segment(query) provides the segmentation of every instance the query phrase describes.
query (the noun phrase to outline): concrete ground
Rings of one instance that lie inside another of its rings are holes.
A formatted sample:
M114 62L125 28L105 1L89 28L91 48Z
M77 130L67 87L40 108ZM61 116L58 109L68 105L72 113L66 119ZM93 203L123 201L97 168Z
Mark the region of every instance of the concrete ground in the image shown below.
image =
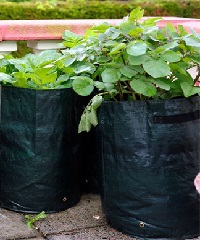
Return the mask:
M99 195L93 194L87 194L83 195L79 204L74 207L58 213L48 214L46 218L41 220L37 222L33 228L28 228L25 223L24 214L11 211L0 208L0 240L23 240L27 239L32 240L45 240L43 239L52 240L100 240L104 239L111 240L136 240L110 227L107 223L104 215L101 209L101 204ZM198 239L192 239L195 240L200 240L200 236Z

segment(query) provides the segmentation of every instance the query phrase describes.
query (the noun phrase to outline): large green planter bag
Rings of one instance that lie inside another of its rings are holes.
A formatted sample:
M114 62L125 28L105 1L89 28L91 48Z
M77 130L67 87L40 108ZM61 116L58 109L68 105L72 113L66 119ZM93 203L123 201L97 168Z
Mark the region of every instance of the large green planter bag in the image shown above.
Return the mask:
M99 125L98 130L99 144L98 155L101 159L102 169L102 205L108 220L112 226L129 235L141 239L185 239L195 237L200 235L200 211L199 196L194 186L194 178L200 170L200 96L184 99L125 102L103 102L99 114Z
M81 140L77 128L82 111L82 107L78 98L71 89L51 90L37 90L8 87L2 87L1 94L1 111L0 134L0 146L1 150L0 155L0 207L20 212L29 212L36 213L44 210L46 212L55 212L63 210L73 206L79 202L81 194L81 183L82 161Z

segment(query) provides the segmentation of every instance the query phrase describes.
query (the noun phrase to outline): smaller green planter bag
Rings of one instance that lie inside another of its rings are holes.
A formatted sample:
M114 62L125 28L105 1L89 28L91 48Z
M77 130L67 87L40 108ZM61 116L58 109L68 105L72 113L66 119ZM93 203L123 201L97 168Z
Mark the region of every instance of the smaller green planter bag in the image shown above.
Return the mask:
M79 202L81 194L81 179L82 165L81 142L80 136L77 132L77 127L80 116L81 110L75 94L71 89L49 90L36 90L2 86L1 99L0 147L1 145L0 168L1 183L0 190L0 207L21 212L32 212L34 213L42 211L49 212L55 212L63 210L73 206Z
M66 59L62 54L52 50L44 51L37 55L29 54L22 58L16 59L11 56L5 56L5 58L0 60L1 103L0 140L0 207L21 212L31 212L35 213L43 211L48 212L55 212L63 210L73 206L79 202L81 194L82 182L82 154L81 137L78 133L78 124L83 108L81 97L76 94L71 88L71 82L70 77L76 75L75 71L65 66Z

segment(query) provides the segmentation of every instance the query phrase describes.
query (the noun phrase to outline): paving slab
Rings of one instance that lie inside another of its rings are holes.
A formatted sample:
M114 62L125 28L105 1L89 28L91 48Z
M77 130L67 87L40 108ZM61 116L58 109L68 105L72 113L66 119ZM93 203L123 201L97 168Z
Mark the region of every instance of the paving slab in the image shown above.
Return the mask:
M83 195L80 202L75 206L59 213L47 214L47 218L35 224L36 226L43 235L43 236L47 236L53 234L61 233L66 232L77 231L81 229L88 228L103 226L107 224L106 219L102 211L101 205L100 196L96 194L86 194L88 195Z
M9 210L7 210L0 208L0 240L14 239L25 238L35 238L39 236L41 235L34 229L27 228L25 221L24 214L17 213Z
M88 229L84 229L77 233L65 234L50 236L46 238L49 240L104 240L102 239L107 240L137 240L135 239L123 234L120 232L108 226L103 226L101 227L92 228Z

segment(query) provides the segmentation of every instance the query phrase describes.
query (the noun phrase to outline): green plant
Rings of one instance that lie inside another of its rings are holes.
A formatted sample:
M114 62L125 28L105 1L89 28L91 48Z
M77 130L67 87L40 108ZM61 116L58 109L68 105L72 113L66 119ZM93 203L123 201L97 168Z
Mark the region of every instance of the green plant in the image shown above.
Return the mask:
M27 228L32 228L35 222L41 219L43 219L47 217L47 216L43 210L42 212L41 212L34 217L32 219L29 215L25 215L26 223L26 225L29 227Z
M89 0L86 2L81 0L77 2L78 1L68 1L57 1L57 5L53 3L48 2L49 7L46 7L42 9L38 9L37 1L12 2L4 1L0 1L0 20L18 20L25 19L29 20L40 19L103 19L119 19L126 15L134 8L139 5L145 10L145 16L175 16L193 18L199 18L200 4L198 0L184 0L186 1L178 0L168 0L160 1L153 0L145 1L141 0L129 1L93 1ZM176 4L175 10L169 6Z
M57 0L47 0L43 1L40 0L36 1L37 9L45 10L47 8L53 8L57 6Z
M37 55L30 53L21 58L15 58L10 55L5 55L3 59L0 60L0 83L4 85L12 86L16 87L38 89L54 89L67 88L72 86L68 84L68 75L63 72L54 64L56 60L58 60L62 55L54 50L46 50Z
M189 97L193 95L200 94L200 88L196 86L200 75L199 67L200 61L200 35L193 30L189 33L180 25L177 29L169 23L163 28L157 28L156 23L162 18L151 18L141 21L144 11L139 6L117 26L111 26L105 23L87 30L86 35L82 38L67 31L64 36L65 41L63 43L68 49L64 51L65 58L71 58L81 53L82 57L79 62L80 69L83 62L87 61L91 68L93 63L93 71L91 77L84 73L71 77L72 86L76 93L83 96L95 95L91 100L83 112L79 126L79 132L85 131L89 131L92 125L96 126L98 124L96 112L102 100L128 101L158 99L169 99L179 97ZM195 79L189 74L188 70L194 67L198 68L198 73Z

